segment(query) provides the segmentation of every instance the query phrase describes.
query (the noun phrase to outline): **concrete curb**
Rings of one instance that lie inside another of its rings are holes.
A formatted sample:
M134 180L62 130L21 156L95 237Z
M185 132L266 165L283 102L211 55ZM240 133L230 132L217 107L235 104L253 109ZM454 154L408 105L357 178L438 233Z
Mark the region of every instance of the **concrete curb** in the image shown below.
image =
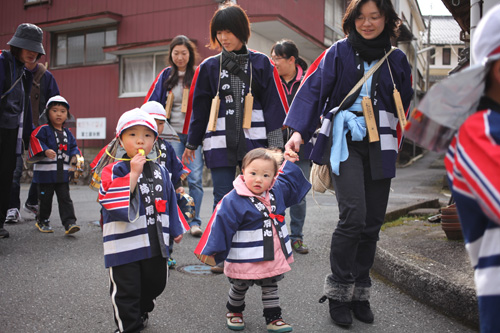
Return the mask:
M405 206L401 208L395 209L386 213L385 218L385 222L388 222L396 220L401 217L407 215L410 211L415 210L421 208L440 208L441 206L439 202L439 199L431 199L433 200L429 200L421 201L411 205Z
M431 306L446 315L452 317L469 325L478 327L479 323L476 294L474 288L469 288L450 281L423 268L412 264L393 255L383 248L379 246L377 249L375 260L373 267L374 271L383 276L405 292L419 301L423 303Z
M373 269L378 274L387 279L406 293L419 301L432 307L446 315L454 318L470 326L478 327L479 323L477 300L476 296L475 289L453 281L445 276L441 276L412 263L404 258L394 255L379 242L377 248ZM386 214L386 221L392 221L404 216L410 211L419 208L436 208L435 203L440 204L435 200L430 200L394 210Z

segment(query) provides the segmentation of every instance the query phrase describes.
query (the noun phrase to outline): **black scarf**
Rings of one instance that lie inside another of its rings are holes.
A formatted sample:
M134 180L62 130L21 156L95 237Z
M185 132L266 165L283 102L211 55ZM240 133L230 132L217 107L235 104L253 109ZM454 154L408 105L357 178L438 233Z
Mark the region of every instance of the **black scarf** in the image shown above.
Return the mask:
M375 60L380 59L390 50L392 46L389 33L385 30L378 36L376 38L368 40L362 37L355 28L350 31L348 36L348 40L352 46L354 50L358 52L361 58L369 63Z
M221 98L225 100L226 110L225 120L226 126L227 157L229 165L237 165L243 158L247 151L246 146L246 142L242 127L244 94L246 89L245 84L239 77L231 72L226 68L222 68L220 83L221 91ZM223 49L221 56L224 65L226 56L239 66L241 70L248 74L249 68L249 55L245 45L241 50L234 52L229 52Z

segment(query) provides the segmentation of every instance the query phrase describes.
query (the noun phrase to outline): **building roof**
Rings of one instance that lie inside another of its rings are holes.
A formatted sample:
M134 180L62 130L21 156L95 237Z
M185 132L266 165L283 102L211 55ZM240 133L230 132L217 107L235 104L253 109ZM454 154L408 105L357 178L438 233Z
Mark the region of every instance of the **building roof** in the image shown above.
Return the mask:
M427 27L429 27L429 20L430 22L430 29L431 33L430 40L430 44L440 45L457 44L465 44L460 39L460 35L461 29L459 25L455 19L451 16L424 16L425 22ZM427 43L427 32L426 30L423 40Z

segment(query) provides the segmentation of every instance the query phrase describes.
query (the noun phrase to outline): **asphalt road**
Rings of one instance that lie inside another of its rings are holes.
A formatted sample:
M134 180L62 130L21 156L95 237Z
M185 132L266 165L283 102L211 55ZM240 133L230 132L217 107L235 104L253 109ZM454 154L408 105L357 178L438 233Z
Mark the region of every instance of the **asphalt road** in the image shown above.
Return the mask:
M103 262L101 230L94 222L99 218L99 206L96 200L96 193L84 186L71 186L71 193L81 231L71 236L65 236L59 218L55 199L51 220L55 233L42 235L36 228L33 220L25 220L17 224L6 225L11 237L0 241L0 333L33 332L111 332L115 329L108 289L108 277ZM382 280L375 278L371 302L376 322L370 326L355 320L349 331L335 326L329 318L327 303L317 303L322 294L324 279L329 270L329 243L338 214L335 198L329 194L315 194L316 204L309 193L307 218L304 230L306 242L311 249L308 255L296 254L292 269L279 284L284 319L292 325L295 332L468 332L474 331L418 302ZM225 325L226 302L229 285L224 275L202 275L185 272L204 268L187 266L200 264L192 252L198 240L187 233L180 244L175 246L174 256L180 266L171 272L166 290L157 300L157 306L150 316L149 325L145 332L229 332ZM394 181L390 206L400 205L416 198L432 195L421 186L439 180L444 175L438 170L421 171L427 162L418 160L413 173L409 167L397 173L402 179ZM246 332L266 332L259 289L253 286L247 294L247 308L245 312ZM209 220L212 204L212 188L206 188L201 217L204 223ZM22 185L21 200L25 202L28 186Z

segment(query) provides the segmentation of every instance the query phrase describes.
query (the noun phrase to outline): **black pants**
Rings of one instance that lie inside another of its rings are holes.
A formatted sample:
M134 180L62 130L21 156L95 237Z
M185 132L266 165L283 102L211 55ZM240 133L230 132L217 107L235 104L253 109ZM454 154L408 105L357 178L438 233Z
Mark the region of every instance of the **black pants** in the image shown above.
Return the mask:
M348 145L349 151L349 158L340 164L340 176L334 175L334 183L339 209L339 223L332 236L331 245L330 261L333 280L338 283L348 285L355 284L356 287L371 287L371 281L369 271L373 264L380 228L384 221L389 195L391 179L372 180L369 161L368 146L367 141L355 142L350 141Z
M16 165L16 150L18 129L8 129L0 128L0 228L3 227L7 211L9 208L13 175Z
M112 300L115 323L121 332L138 332L143 329L143 325L141 317L144 313L153 311L154 305L154 300L162 293L165 288L167 280L167 264L166 259L159 256L109 268L110 282L110 293Z
M59 212L62 224L66 227L70 224L76 224L76 218L72 201L70 196L69 183L65 183L39 183L38 186L39 210L38 217L39 221L49 220L51 213L53 196L55 191L57 196Z
M26 204L31 205L38 205L38 187L36 183L31 182L30 189L29 187L28 197L26 201Z

